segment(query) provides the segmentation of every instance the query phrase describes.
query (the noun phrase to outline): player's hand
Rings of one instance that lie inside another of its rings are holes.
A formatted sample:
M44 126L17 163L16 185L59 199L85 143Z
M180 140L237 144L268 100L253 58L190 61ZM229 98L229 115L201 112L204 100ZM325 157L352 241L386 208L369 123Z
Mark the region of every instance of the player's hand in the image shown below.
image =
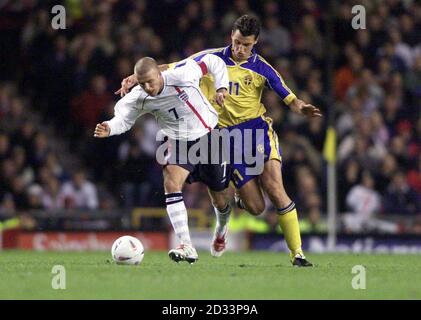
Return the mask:
M127 94L132 87L137 84L137 79L135 75L133 74L129 76L122 80L121 84L121 88L117 91L115 93L116 95L120 94L121 98L122 97Z
M169 65L167 64L160 64L162 65L158 65L159 71L163 72L164 71L168 70L169 69Z
M224 107L224 105L225 97L226 97L228 93L226 89L224 88L219 88L216 93L215 100L216 102L219 106Z
M322 114L320 110L316 107L310 104L306 104L301 107L301 113L306 116L309 117L322 117Z
M102 124L97 124L95 128L94 135L95 138L104 138L109 137L110 133L110 129L109 125L105 122L100 123Z
M303 100L297 99L293 100L289 106L290 106L291 110L297 113L302 114L308 117L322 117L322 114L320 110L316 107L310 104L306 104Z

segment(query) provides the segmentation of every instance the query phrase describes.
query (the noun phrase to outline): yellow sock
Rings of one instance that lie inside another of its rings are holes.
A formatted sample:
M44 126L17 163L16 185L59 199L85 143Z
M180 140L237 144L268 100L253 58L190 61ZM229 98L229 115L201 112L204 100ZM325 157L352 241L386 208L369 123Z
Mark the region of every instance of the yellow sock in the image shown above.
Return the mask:
M290 251L290 257L293 258L297 254L303 254L301 247L301 239L299 225L298 220L297 211L294 207L294 209L290 211L279 216L279 222L289 249Z

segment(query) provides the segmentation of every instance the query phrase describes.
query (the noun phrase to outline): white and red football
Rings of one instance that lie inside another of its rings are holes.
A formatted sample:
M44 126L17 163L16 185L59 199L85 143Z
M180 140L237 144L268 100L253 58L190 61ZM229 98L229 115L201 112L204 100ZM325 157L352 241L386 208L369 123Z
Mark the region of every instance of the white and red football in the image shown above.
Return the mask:
M144 255L144 249L143 245L140 240L134 237L125 235L119 238L113 243L111 250L112 258L117 264L136 265L140 264L142 262Z

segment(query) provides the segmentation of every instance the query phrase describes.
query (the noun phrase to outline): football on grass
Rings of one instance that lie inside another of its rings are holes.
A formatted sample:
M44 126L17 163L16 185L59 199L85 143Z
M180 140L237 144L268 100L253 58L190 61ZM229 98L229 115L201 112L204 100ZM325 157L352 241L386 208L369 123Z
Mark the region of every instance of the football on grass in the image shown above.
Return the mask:
M112 257L117 264L136 265L140 264L143 259L144 255L144 248L140 240L134 237L125 235L119 238L113 243L111 251Z

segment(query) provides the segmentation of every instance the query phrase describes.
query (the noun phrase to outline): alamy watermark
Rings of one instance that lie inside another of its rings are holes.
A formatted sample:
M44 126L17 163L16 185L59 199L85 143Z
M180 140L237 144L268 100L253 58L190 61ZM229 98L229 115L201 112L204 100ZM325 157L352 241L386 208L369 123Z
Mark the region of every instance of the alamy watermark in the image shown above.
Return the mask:
M65 290L66 288L66 271L64 266L60 265L54 265L51 271L52 274L54 275L51 282L51 287L55 290Z
M160 144L156 151L156 159L158 163L162 165L169 164L190 164L194 165L199 164L242 164L246 166L245 173L248 175L259 175L263 172L265 159L266 145L276 148L275 140L270 144L269 137L265 133L265 129L246 129L242 130L235 128L230 130L226 129L214 129L196 140L190 142L186 139L188 131L187 126L183 123L179 123L179 128L168 135L164 132L160 131L156 134L156 139ZM175 137L176 132L184 137ZM168 137L173 135L173 138Z
M366 29L366 8L362 5L354 5L352 8L352 14L354 14L355 15L352 20L351 22L352 28L356 30L361 29Z
M51 26L54 30L65 29L66 29L66 10L64 6L60 5L56 5L52 7L51 12L51 13L56 15L51 19Z
M366 288L366 269L364 266L360 265L354 265L352 269L352 274L356 274L352 279L351 285L354 290L361 290L361 289L365 290Z

